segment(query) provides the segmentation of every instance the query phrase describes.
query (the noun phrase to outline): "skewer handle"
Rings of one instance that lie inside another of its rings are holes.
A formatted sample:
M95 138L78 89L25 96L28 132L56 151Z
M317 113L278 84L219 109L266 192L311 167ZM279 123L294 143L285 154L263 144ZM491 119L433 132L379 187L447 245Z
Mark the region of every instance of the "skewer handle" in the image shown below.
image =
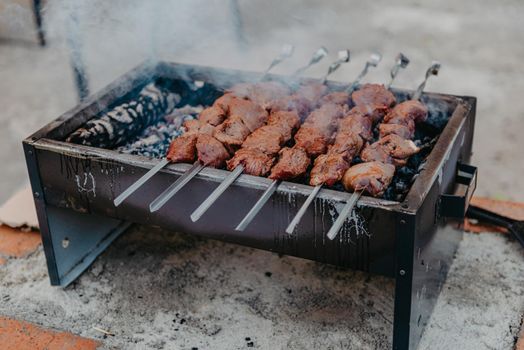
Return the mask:
M345 63L350 61L350 53L349 49L345 49L347 50L342 50L338 52L338 59L329 66L328 71L324 76L322 79L322 84L325 84L329 75L330 75L334 72L340 67L342 63Z
M363 191L354 191L351 196L344 206L335 222L331 227L326 236L332 241L337 235L345 221L348 218L361 195L362 195Z
M441 65L438 61L434 61L428 69L427 69L424 81L420 84L412 98L412 100L419 100L425 87L426 83L430 76L434 75L438 75Z
M138 189L153 176L163 168L170 163L165 157L156 165L145 174L118 196L114 200L114 204L116 208L128 197L132 194Z
M286 233L291 234L294 232L295 228L298 224L312 202L322 187L322 185L318 185L314 187L314 188L293 219L286 229Z
M289 44L283 46L279 55L275 58L273 60L266 70L265 70L261 80L267 76L269 74L270 70L274 68L274 67L282 62L288 58L291 57L294 51L294 46Z
M410 61L404 54L400 53L396 56L395 62L396 61L395 65L392 68L390 72L391 79L390 80L386 87L389 90L393 83L401 68L404 69L408 66Z
M366 63L364 68L349 88L348 91L349 93L353 92L360 83L360 82L368 72L370 67L376 67L381 60L382 58L381 54L377 53L373 53L370 57L368 61Z
M160 209L181 189L205 167L197 161L193 165L190 169L189 169L180 177L172 184L149 205L150 212L154 212Z
M190 216L192 221L194 222L198 221L201 217L211 206L225 191L242 173L244 171L244 167L240 165L235 168L222 182L200 205Z
M248 213L238 225L235 229L237 231L244 231L245 229L251 222L256 216L262 208L271 197L276 190L278 186L279 182L278 180L273 180L273 181L256 203L250 210Z
M313 65L317 63L328 54L328 50L324 47L321 47L316 51L315 52L307 65L296 70L293 74L293 76L298 76L300 75L306 70Z

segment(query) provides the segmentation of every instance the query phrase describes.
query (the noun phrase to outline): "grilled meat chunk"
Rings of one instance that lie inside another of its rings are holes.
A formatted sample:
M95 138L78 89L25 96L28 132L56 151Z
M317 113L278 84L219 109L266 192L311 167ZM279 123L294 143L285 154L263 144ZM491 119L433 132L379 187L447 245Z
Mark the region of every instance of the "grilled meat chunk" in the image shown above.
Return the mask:
M350 131L360 136L364 140L369 141L373 139L372 126L372 120L368 117L364 116L359 113L349 113L346 117L342 118L339 122L338 130Z
M258 176L264 176L268 174L274 162L274 158L260 150L252 148L243 148L238 150L235 154L231 159L227 161L227 166L228 170L232 170L241 165L244 167L244 173L251 175Z
M354 104L358 106L365 105L365 106L376 105L380 107L390 108L396 103L396 99L394 95L387 89L381 84L364 84L357 90L352 93L352 99Z
M304 97L298 94L294 94L292 95L283 97L275 101L272 106L271 112L284 111L293 111L297 113L300 117L305 118L310 111L311 107L311 103Z
M171 143L166 157L170 161L176 163L190 163L195 161L196 155L196 145L198 137L198 133L186 133L174 139Z
M230 156L228 152L222 143L212 136L205 134L199 134L196 144L196 148L198 156L199 161L205 166L209 166L213 167L218 168L222 167Z
M373 124L374 124L382 120L386 114L389 110L389 108L383 106L375 105L359 105L354 107L350 111L350 113L357 113L362 115L362 116L370 118Z
M196 119L192 119L184 121L183 126L185 129L185 134L194 133L198 133L201 127L201 123L200 120Z
M230 117L224 122L215 128L213 135L217 140L221 142L229 148L234 149L235 147L239 147L250 133L250 131L244 124L240 117Z
M292 111L278 111L271 114L268 119L267 125L277 128L281 133L286 141L290 140L292 136L292 133L300 127L300 119L297 113Z
M310 159L307 153L303 149L295 147L293 148L284 147L279 153L279 158L278 162L274 165L271 171L269 178L277 180L287 180L295 178L304 174L307 170L310 164Z
M417 100L409 100L401 103L395 106L384 118L384 122L392 124L404 124L403 120L407 118L412 120L416 123L423 122L427 119L428 115L428 110L426 106Z
M388 164L392 164L398 167L406 164L409 157L419 152L419 148L411 140L407 140L395 134L390 134L370 145L366 145L361 154L362 160L366 162L379 161Z
M242 149L247 148L252 149L256 149L270 155L277 154L279 151L283 142L285 141L284 134L283 136L275 126L266 125L256 130L254 133L253 133L248 136L242 145Z
M311 158L326 152L328 145L332 142L333 134L337 128L338 120L343 116L347 109L331 103L327 103L310 113L310 114L298 131L295 136L295 142L296 146L305 150Z
M327 135L317 128L313 126L307 125L303 125L298 131L295 135L295 146L304 150L311 157L315 157L326 152L328 147L331 142L332 133Z
M247 83L235 84L230 90L231 93L236 96L243 99L247 99L267 110L272 109L274 103L284 96L290 95L290 89L286 86L280 83L273 81L267 81L269 82Z
M205 133L211 135L212 135L214 131L214 127L211 125L206 123L202 123L200 120L196 119L191 119L193 120L186 120L182 126L186 129L185 134L194 133Z
M338 92L333 92L328 94L324 96L320 99L320 105L327 103L333 103L338 105L345 106L349 105L351 101L351 97L348 92L342 91Z
M345 157L345 155L333 152L334 153L322 154L316 158L310 174L310 185L314 186L326 184L328 186L332 186L342 178L346 170L349 168L350 164Z
M397 124L393 124L383 123L379 125L379 133L381 139L388 135L393 134L397 135L405 139L413 139L415 131L415 123L409 118L407 125Z
M206 108L199 114L198 119L200 121L203 123L207 123L213 126L216 126L222 123L226 117L226 112L221 108L217 105L213 105L213 106Z
M213 106L218 107L223 110L224 113L229 113L229 106L231 102L237 99L232 93L226 93L214 101Z
M311 109L315 108L318 104L322 96L325 95L328 89L326 85L319 82L312 82L301 85L300 88L295 93L304 98L309 102Z
M277 112L270 115L268 123L251 133L242 144L242 148L246 148L257 149L269 155L273 155L278 153L284 143L290 139L293 131L298 127L299 123L298 115L294 112Z
M351 191L355 191L364 190L371 195L376 197L378 196L382 196L392 180L395 172L395 168L393 165L380 162L368 162L354 165L346 171L343 177L342 182L346 190Z
M362 137L350 130L340 130L337 134L334 144L330 147L328 153L331 154L338 154L342 156L350 164L354 157L359 154L362 148L364 143Z
M241 120L246 127L248 128L249 132L252 132L267 122L268 114L263 108L256 104L250 101L246 100L237 99L233 99L229 104L229 116L228 120L237 118Z

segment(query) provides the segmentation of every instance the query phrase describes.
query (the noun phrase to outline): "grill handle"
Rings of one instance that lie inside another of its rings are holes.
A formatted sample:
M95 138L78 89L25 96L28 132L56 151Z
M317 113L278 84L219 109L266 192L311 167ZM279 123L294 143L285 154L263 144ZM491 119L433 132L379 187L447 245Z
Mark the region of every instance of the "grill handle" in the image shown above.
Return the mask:
M482 208L471 205L468 209L467 213L467 217L485 222L506 228L520 244L524 247L524 221L520 221L509 218L490 211Z
M471 198L476 188L477 182L477 168L466 164L458 163L457 168L457 172L455 180L457 187L454 194L442 194L440 200L440 215L444 217L457 218L464 218L468 209Z

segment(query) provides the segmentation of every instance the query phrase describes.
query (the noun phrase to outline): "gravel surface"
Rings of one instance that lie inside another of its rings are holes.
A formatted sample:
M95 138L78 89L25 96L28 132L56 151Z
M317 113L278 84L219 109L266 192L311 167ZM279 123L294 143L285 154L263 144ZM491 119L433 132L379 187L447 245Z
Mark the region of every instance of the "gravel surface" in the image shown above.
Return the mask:
M27 259L13 260L0 271L0 314L15 317L79 334L88 337L102 339L107 348L204 349L243 349L249 347L261 349L389 349L392 339L394 280L256 250L142 226L131 229L115 242L78 281L65 289L50 287L42 249ZM524 310L524 267L522 263L523 251L518 244L499 234L466 234L427 329L421 341L420 349L509 349L514 342L520 326L520 316ZM116 335L105 337L92 327L100 327Z
M352 48L352 61L333 75L333 80L348 81L357 75L370 52L377 50L384 54L383 63L369 74L368 81L386 81L393 58L400 50L412 59L409 68L399 76L396 86L414 88L432 60L437 59L444 65L439 76L428 83L428 91L478 96L477 118L473 164L480 167L477 195L524 201L523 160L524 100L520 96L524 90L523 1L482 2L445 0L431 5L409 0L393 3L383 0L371 2L269 1L240 2L245 44L236 43L230 8L218 2L190 1L89 1L47 0L44 18L50 44L45 48L37 47L31 11L14 0L6 0L0 8L0 163L0 203L28 180L20 140L77 104L65 33L71 32L67 15L75 10L92 92L96 91L148 58L157 57L168 60L254 70L263 70L284 42L296 44L295 56L275 71L285 73L297 69L319 45L326 45L334 60L336 49ZM116 333L104 340L106 347L145 348L287 348L369 349L388 348L391 343L393 280L254 250L138 226L119 239L77 282L64 290L49 285L42 249L26 259L11 260L0 272L0 313L90 337L103 338L93 325ZM424 349L511 349L524 312L523 250L499 234L466 235L420 347ZM306 74L317 77L324 73L328 60Z

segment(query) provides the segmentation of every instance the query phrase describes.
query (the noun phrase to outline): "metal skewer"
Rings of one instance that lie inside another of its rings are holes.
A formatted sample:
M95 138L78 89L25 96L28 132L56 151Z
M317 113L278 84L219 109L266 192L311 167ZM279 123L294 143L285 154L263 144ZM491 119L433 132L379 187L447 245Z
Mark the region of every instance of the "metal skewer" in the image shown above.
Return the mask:
M334 239L340 230L345 221L351 213L358 200L361 196L363 194L364 190L352 192L352 194L341 211L338 217L328 232L327 236L330 240ZM436 62L433 62L426 72L426 75L424 80L419 86L416 92L413 96L412 100L420 99L422 92L429 77L433 75L438 75L438 71L440 70L440 63Z
M243 219L237 226L234 230L240 231L244 231L245 229L251 222L271 197L276 190L281 181L279 180L273 180L269 187L265 191L248 213ZM328 71L325 75L322 80L322 84L325 84L329 75L336 71L341 65L343 63L350 61L350 50L342 50L338 52L338 59L329 66Z
M401 53L399 53L396 57L396 63L392 68L390 72L391 79L389 83L388 83L385 88L389 90L398 73L400 72L400 69L403 69L407 67L410 61L406 56Z
M273 68L288 58L291 57L294 51L294 46L290 44L285 44L282 48L280 53L279 56L275 57L271 63L265 71L261 79L259 80L263 80L269 73Z
M193 178L197 174L205 167L197 160L190 169L189 169L154 200L149 206L150 212L154 212L158 210Z
M241 165L238 165L222 182L201 204L191 215L190 217L193 222L195 222L200 219L200 218L232 183L241 175L245 168Z
M214 191L210 194L190 216L192 221L195 222L201 218L201 217L226 190L242 173L244 170L243 166L239 165L232 171ZM305 66L297 70L294 74L294 76L300 75L308 68L317 63L324 57L327 55L327 49L321 46L314 54L309 63ZM335 71L341 65L339 64L333 71ZM349 61L349 50L347 54ZM339 54L342 56L344 54Z
M292 234L305 213L306 213L307 209L319 192L323 185L316 185L305 201L299 210L286 229L286 233ZM376 67L381 59L381 55L377 53L373 53L370 57L361 73L357 77L348 90L348 92L352 92L358 85L367 73L369 71L369 67Z
M178 192L193 178L205 167L197 160L190 169L189 169L154 200L149 206L150 212L154 212L160 209ZM115 205L118 205L126 198L153 176L158 171L169 163L165 158L158 165L145 175L118 197L119 201L118 204L115 199ZM283 46L280 54L271 63L265 71L260 81L276 66L292 55L295 46L287 44Z
M322 84L326 83L328 77L338 69L341 65L341 64L346 63L350 61L350 53L349 49L345 49L347 50L342 50L338 52L338 59L329 66L328 71L324 76L322 79Z
M170 163L165 157L156 165L129 187L117 197L115 198L114 203L115 207L117 207L128 197L132 194L153 176L163 168Z
M413 100L419 100L421 96L426 84L429 77L433 75L437 76L440 69L441 65L438 61L433 61L431 65L427 70L425 75L425 79L423 81L418 87L416 91L412 97Z
M368 72L370 67L376 67L380 62L382 58L381 54L379 53L372 53L370 57L366 63L364 68L351 85L348 89L349 93L353 92Z
M324 47L320 47L313 55L310 60L308 64L296 70L292 75L293 76L298 76L302 74L305 71L313 65L317 63L321 60L328 54L328 50Z

